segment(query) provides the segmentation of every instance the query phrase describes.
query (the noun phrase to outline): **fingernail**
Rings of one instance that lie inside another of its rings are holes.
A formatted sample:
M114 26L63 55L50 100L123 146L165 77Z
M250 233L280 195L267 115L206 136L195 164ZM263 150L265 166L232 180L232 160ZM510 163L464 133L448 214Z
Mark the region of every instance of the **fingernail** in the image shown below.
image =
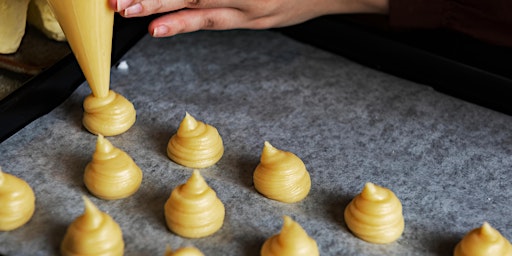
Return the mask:
M120 11L125 9L126 8L127 8L130 3L130 0L117 0L117 10L115 11Z
M153 36L155 37L166 36L164 35L168 34L169 30L167 26L161 25L157 27L153 30Z
M135 15L142 12L142 5L139 3L136 4L129 7L124 10L124 16L130 16Z

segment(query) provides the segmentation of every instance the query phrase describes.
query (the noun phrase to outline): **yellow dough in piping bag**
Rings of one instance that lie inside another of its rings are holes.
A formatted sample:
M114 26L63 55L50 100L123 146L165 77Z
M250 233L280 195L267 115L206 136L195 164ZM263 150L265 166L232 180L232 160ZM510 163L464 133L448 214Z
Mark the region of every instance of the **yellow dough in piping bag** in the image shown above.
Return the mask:
M175 162L181 165L192 168L205 168L213 165L220 160L224 152L224 148L222 140L216 128L212 126L199 121L198 121L187 112L179 127L177 133L172 136L168 143L167 152L168 157Z
M191 246L186 246L188 247L182 247L175 250L174 251L169 247L166 248L166 251L164 256L204 256L204 255L200 250L196 248Z
M110 76L114 12L108 5L107 1L101 0L49 0L50 5L82 70L93 93L84 100L84 113L83 124L91 133L109 136L117 135L125 132L135 123L136 113L132 103L122 96L110 89Z
M401 235L404 229L404 220L402 212L402 204L392 191L386 188L378 186L369 182L365 184L361 193L354 198L345 209L344 216L346 224L353 234L362 239L368 242L381 244L390 243L398 239Z
M106 213L99 210L87 197L83 196L85 207L84 213L73 221L68 228L64 237L61 243L61 252L62 256L95 256L99 255L106 256L122 256L124 252L124 243L120 226Z
M9 231L20 227L30 220L35 210L35 196L33 191L27 182L13 175L2 172L0 167L0 231Z
M100 198L110 200L125 198L135 193L141 185L143 174L141 170L127 153L115 147L105 138L99 134L96 145L96 149L93 155L92 160L85 168L84 178L84 182L89 191L94 195Z
M311 186L311 181L310 176L302 160L294 154L290 152L280 150L274 147L266 140L261 156L260 161L253 174L253 179L256 190L268 198L283 202L290 203L297 202L305 198L309 193Z
M209 236L219 230L223 225L225 214L225 209L223 204L212 189L208 185L200 174L198 170L194 170L193 173L186 183L178 186L172 192L164 207L166 223L168 228L173 232L183 237L192 238L197 238Z
M289 216L284 216L284 223L281 232L271 237L263 244L260 254L262 256L318 256L319 252L317 244L315 240L308 236L304 229L296 222L292 220Z
M471 230L457 245L454 251L454 256L512 256L512 247L511 243L500 234L500 232L493 228L489 223L485 222L481 227Z

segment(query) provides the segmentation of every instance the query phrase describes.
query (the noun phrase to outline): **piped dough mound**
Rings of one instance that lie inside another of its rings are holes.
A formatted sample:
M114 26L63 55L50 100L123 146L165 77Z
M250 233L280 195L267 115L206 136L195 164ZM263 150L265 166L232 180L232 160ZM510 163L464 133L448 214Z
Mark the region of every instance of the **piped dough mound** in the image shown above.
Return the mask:
M167 148L167 156L173 161L181 165L192 168L205 168L213 165L220 160L224 152L223 141L216 128L197 120L188 113L187 112L179 127L177 133L170 138Z
M214 233L222 227L225 215L225 209L223 204L212 189L208 185L200 174L198 170L194 170L192 175L186 183L178 186L172 192L164 207L166 223L169 229L173 232L183 237L194 238L206 237Z
M35 210L35 196L33 191L27 182L15 176L2 172L0 167L0 231L9 231L20 227L30 220Z
M87 130L96 135L101 134L105 136L113 136L121 134L127 131L136 121L136 112L132 103L126 99L126 98L110 89L107 97L97 97L92 94L86 97L83 104L84 109L83 124Z
M280 233L273 236L266 240L261 249L260 255L263 256L318 256L319 252L317 244L315 240L308 236L304 229L296 222L292 220L289 216L284 216L284 223Z
M191 246L186 246L188 247L182 247L177 249L173 251L170 247L167 247L166 251L165 256L204 256L204 255L200 250L196 248Z
M99 255L106 256L122 256L124 252L124 243L120 226L106 213L99 210L88 198L84 196L85 209L83 214L75 219L68 228L60 247L62 256L95 256Z
M300 201L308 195L311 187L311 181L310 176L302 160L294 154L290 152L280 150L274 147L266 140L261 156L260 161L253 174L253 179L256 190L268 198L287 203L292 203Z
M398 239L401 235L404 229L404 220L402 212L402 204L392 191L386 188L378 186L372 183L368 182L364 187L361 193L352 200L346 208L344 214L345 222L354 235L368 242L381 244L390 243Z
M502 236L500 232L492 227L489 223L485 222L481 227L472 230L459 242L455 248L453 256L487 256L491 255L502 256L512 256L512 246L510 242Z
M143 174L141 170L127 153L115 147L105 138L99 134L96 145L96 149L93 155L92 160L85 168L84 178L84 182L89 191L94 195L100 198L110 200L125 198L135 193L141 185Z

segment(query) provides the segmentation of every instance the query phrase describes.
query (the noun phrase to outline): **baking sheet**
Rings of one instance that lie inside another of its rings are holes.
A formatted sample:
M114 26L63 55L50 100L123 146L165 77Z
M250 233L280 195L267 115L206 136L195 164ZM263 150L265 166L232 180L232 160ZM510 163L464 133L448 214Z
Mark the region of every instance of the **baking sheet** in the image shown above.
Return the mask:
M126 199L106 201L91 197L81 179L94 150L96 138L81 126L82 101L90 92L85 82L61 105L46 115L36 120L0 144L0 165L4 170L28 181L37 195L36 212L30 222L17 230L0 233L0 255L56 255L67 226L83 211L82 195L87 195L102 210L110 214L121 226L126 246L125 255L163 255L167 243L174 248L192 244L208 255L258 255L263 242L281 229L283 215L292 216L318 244L321 255L452 255L454 246L470 230L487 221L510 240L512 236L511 204L512 192L509 185L512 178L512 144L511 117L439 93L426 86L414 83L364 67L344 58L292 40L278 33L266 31L225 31L192 33L164 39L145 37L121 58L130 66L128 70L112 69L112 88L132 101L138 112L137 122L126 134L108 138L112 143L129 154L144 172L142 186L136 194ZM181 238L166 229L162 208L173 188L185 182L192 170L173 163L166 156L166 144L187 111L198 119L217 127L224 141L225 155L215 166L200 171L226 206L226 220L221 230L209 237L198 239ZM343 209L368 181L392 189L402 202L406 228L398 242L385 245L370 244L352 236L343 221ZM263 144L267 140L278 148L293 152L303 160L312 177L312 189L308 197L300 203L288 204L266 199L254 190L252 172L258 163Z

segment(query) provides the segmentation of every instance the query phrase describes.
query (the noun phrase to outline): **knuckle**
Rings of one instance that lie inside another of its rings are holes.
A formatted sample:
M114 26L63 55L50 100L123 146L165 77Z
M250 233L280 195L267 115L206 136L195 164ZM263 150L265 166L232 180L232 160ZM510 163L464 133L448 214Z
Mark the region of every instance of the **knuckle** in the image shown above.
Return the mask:
M210 18L206 18L204 22L204 28L207 29L211 29L215 27L215 23L214 19Z
M188 6L195 7L199 6L201 4L201 0L185 0L185 2L186 2Z

